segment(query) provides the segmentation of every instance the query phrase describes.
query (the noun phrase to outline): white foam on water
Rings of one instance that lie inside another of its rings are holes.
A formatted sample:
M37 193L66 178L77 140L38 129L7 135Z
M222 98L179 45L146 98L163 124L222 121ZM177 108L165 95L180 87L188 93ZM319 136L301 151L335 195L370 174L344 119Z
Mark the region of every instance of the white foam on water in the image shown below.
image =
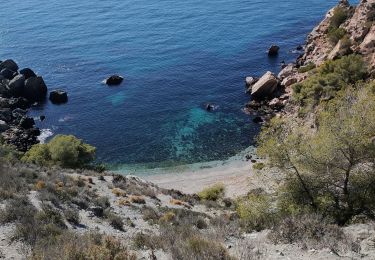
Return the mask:
M51 129L41 129L40 132L41 130L41 134L36 138L38 139L41 144L42 142L42 144L46 142L47 139L53 135L53 133Z

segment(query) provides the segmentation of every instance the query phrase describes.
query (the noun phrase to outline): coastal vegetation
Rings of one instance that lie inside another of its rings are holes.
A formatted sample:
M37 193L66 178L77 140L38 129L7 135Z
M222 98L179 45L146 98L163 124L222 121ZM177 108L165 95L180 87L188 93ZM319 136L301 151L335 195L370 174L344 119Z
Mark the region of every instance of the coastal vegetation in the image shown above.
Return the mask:
M375 207L373 200L375 193L374 184L375 178L372 174L374 170L375 146L373 141L375 125L375 103L374 86L372 82L365 82L366 70L365 64L359 56L351 55L336 61L328 61L318 68L317 73L302 83L294 86L295 98L302 105L310 104L309 113L314 113L316 117L315 122L303 122L297 123L291 118L274 118L263 130L259 137L259 154L268 158L270 164L284 171L288 176L279 191L277 198L277 213L289 216L310 213L320 214L325 218L332 219L336 224L343 225L349 223L355 216L362 215L372 218ZM328 95L332 97L321 102L323 97ZM312 130L310 123L317 126Z
M331 43L334 45L347 34L346 30L342 28L340 28L341 24L345 22L348 17L348 11L345 9L341 7L336 7L333 12L333 14L331 18L330 19L330 24L328 30L327 36Z
M81 140L71 135L56 135L51 141L46 144L38 144L33 146L30 150L26 152L22 159L25 162L34 163L40 165L59 165L66 168L76 168L83 167L87 165L94 160L95 156L95 147L92 146L85 143Z

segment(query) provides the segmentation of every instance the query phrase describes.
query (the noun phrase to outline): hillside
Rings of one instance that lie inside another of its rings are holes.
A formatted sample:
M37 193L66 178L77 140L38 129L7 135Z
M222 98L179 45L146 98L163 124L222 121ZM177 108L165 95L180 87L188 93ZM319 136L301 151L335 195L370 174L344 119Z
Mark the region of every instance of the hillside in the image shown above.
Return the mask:
M1 79L0 94L1 115L10 114L10 120L1 120L3 140L0 145L0 259L198 259L375 259L375 253L375 141L375 85L373 81L375 65L375 0L362 0L356 8L344 0L328 12L324 20L309 34L303 55L293 64L286 65L278 76L267 73L265 77L248 84L249 92L256 93L260 89L265 89L266 96L255 96L247 105L247 112L256 114L264 124L258 139L258 156L263 159L252 162L252 173L248 187L232 185L228 190L221 182L213 185L200 184L201 192L180 191L173 189L173 181L179 178L175 174L168 183L168 188L163 188L135 176L124 176L105 171L102 167L92 164L95 148L72 136L57 136L47 144L37 144L34 122L25 127L24 120L29 121L25 110L31 106L34 97L19 92L15 98L9 79ZM18 106L25 100L22 112ZM192 185L192 179L182 177ZM271 91L264 86L271 86Z

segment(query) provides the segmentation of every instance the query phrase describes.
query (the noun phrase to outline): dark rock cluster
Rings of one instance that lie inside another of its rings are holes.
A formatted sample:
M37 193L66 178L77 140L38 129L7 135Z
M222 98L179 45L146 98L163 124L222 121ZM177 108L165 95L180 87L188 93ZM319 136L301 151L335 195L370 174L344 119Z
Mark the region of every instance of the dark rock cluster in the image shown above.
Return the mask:
M27 116L27 111L31 106L33 104L45 100L47 93L47 87L42 77L38 76L29 68L19 70L19 68L16 62L10 59L0 62L0 137L7 143L13 145L20 151L26 151L34 144L38 143L37 136L40 135L40 130L35 125L34 119Z

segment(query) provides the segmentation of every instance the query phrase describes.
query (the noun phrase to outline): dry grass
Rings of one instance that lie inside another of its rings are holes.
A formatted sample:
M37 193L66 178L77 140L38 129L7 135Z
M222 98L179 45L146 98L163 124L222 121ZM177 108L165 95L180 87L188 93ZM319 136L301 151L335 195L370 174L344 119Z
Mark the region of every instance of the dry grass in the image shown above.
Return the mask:
M113 188L112 191L113 194L118 197L126 197L126 192L123 190L119 188Z
M182 206L190 209L191 207L189 204L181 200L173 199L171 199L170 202L170 204L175 205Z
M131 195L130 194L129 199L131 203L142 204L146 204L145 198L143 196Z
M322 216L315 214L306 214L304 215L286 217L282 220L274 227L269 235L269 239L275 243L292 244L296 243L302 247L308 249L319 249L328 248L335 251L345 251L350 250L355 247L350 238L345 235L341 228L326 221Z

